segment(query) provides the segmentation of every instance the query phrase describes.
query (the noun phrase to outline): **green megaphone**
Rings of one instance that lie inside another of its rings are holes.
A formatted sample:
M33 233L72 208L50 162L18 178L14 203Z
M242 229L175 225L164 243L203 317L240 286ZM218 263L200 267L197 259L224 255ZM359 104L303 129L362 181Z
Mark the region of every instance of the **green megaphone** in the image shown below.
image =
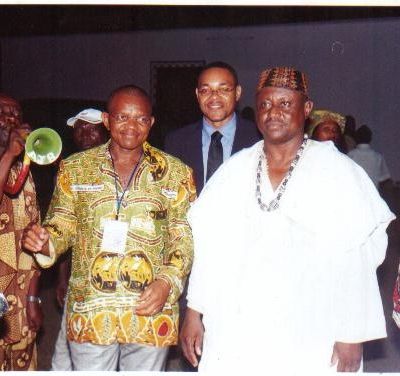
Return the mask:
M37 164L42 165L50 164L57 160L57 159L61 153L62 147L62 142L60 137L57 132L50 128L39 128L30 133L26 139L25 146L25 153L21 169L18 176L13 184L6 184L4 191L9 194L14 195L20 191L28 175L30 163L32 161Z
M59 156L61 152L62 148L62 142L60 137L57 132L50 128L38 128L29 134L26 140L25 146L25 150L26 154L30 160L37 164L41 165L45 165L53 163Z

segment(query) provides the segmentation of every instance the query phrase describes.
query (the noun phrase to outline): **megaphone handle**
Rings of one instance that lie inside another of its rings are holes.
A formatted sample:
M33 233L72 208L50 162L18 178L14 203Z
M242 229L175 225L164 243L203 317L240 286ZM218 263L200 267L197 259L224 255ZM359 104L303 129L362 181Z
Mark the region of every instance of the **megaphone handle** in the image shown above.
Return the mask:
M30 160L26 153L25 153L21 170L15 182L12 185L6 184L3 191L11 195L14 195L20 191L28 175L30 163Z

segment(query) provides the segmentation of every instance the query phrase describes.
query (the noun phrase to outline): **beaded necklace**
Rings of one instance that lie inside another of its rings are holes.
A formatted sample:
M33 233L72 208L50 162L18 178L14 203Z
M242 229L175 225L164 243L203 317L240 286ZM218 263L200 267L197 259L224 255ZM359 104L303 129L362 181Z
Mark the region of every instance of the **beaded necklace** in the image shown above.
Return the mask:
M268 173L268 162L265 154L263 150L260 154L257 168L256 173L256 190L255 194L258 204L262 210L270 212L275 210L279 208L279 202L286 189L287 184L291 177L293 171L301 157L308 140L308 136L305 136L302 143L297 152L295 157L292 162L285 177L280 184L277 190L277 193L275 197L269 204L265 204L262 200L261 195L261 182L262 166L263 158L265 161L267 175Z

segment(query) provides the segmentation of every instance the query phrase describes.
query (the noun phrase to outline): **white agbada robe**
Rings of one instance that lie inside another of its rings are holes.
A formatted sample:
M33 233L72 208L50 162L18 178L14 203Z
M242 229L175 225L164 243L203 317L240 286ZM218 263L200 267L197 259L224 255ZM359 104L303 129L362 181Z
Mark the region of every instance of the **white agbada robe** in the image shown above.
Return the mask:
M322 143L309 140L303 154L290 179L276 211L268 212L261 210L255 197L257 164L263 145L263 141L238 153L220 167L210 180L188 213L194 237L195 256L188 289L188 307L202 313L205 330L203 350L199 371L224 372L273 371L322 372L336 369L329 366L335 341L356 343L386 337L385 320L375 270L384 260L387 244L386 228L394 217L364 170L335 148L331 142ZM275 195L266 173L262 173L261 189L263 203L269 203Z

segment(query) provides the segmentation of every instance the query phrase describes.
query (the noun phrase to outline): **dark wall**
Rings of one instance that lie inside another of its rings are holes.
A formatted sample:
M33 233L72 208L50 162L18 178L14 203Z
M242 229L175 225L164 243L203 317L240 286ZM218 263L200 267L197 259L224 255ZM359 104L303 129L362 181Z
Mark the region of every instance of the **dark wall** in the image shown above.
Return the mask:
M1 42L2 54L1 74L3 90L21 99L30 98L80 99L105 101L112 89L123 84L134 83L145 88L153 95L151 62L178 62L226 60L237 69L243 89L241 107L254 105L254 90L260 71L270 66L283 65L295 66L309 74L311 94L316 108L331 109L344 114L352 114L360 125L366 122L374 132L373 144L377 150L384 152L390 169L396 179L400 179L400 160L398 150L400 108L397 103L400 96L400 86L397 81L400 46L398 39L400 32L400 18L283 24L248 27L229 27L128 32L124 33L115 33L3 38ZM156 119L155 127L164 127Z

